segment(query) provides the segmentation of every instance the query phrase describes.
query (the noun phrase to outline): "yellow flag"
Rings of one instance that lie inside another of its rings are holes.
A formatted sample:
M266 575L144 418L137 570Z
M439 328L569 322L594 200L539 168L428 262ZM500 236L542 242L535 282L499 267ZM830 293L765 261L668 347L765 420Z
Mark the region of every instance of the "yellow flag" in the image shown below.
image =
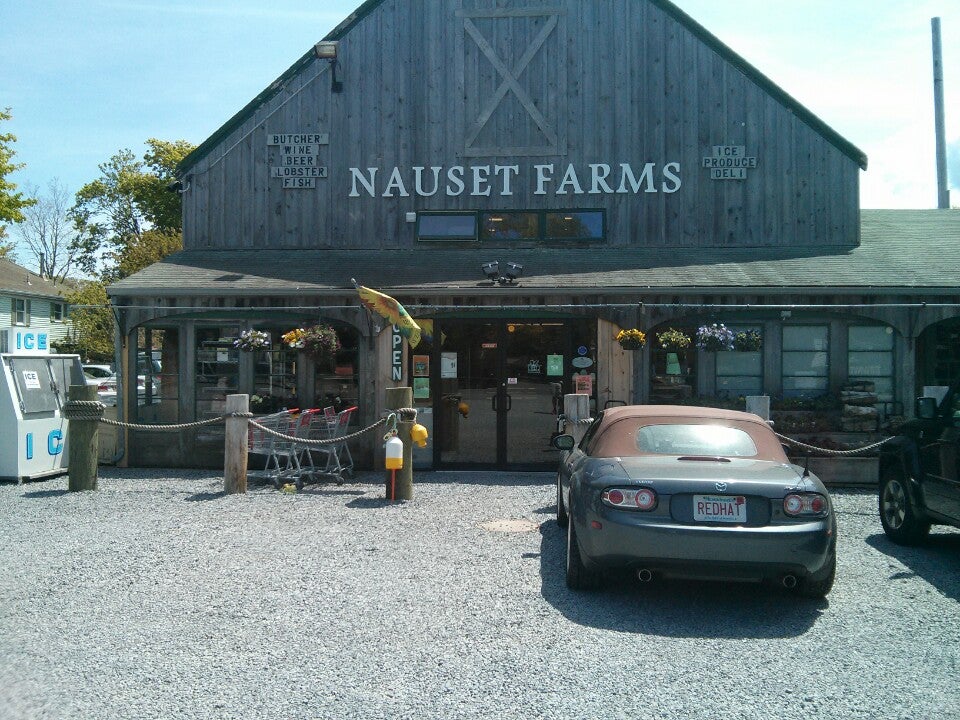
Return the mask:
M401 334L408 339L411 347L415 347L419 344L421 335L421 328L397 300L389 296L360 285L357 289L362 305L384 318L399 328Z

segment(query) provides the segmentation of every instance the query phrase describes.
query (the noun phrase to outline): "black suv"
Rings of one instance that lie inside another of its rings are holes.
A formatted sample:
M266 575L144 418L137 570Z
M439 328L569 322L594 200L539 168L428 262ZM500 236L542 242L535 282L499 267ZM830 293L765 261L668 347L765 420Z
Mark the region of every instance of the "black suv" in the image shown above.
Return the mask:
M893 542L906 545L919 543L925 538L933 523L960 527L960 383L955 383L938 406L933 397L917 397L915 418L904 425L897 438L882 446L880 455L879 510L884 531Z

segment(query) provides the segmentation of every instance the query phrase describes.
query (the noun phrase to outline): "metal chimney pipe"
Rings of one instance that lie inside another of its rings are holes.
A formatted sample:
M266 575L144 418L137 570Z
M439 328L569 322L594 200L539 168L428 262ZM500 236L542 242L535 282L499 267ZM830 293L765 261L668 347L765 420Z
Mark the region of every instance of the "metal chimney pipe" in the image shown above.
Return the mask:
M932 31L933 66L934 82L934 104L935 116L938 205L938 209L949 209L950 205L947 171L944 106L943 83L943 69L940 22L939 16L931 19Z

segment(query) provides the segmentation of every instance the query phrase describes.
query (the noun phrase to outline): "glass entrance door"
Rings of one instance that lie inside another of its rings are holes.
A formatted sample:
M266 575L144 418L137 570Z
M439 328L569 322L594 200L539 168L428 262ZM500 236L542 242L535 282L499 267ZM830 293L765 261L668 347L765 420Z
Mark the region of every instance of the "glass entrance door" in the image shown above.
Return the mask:
M555 466L558 461L558 452L549 445L557 426L557 412L562 412L564 368L564 327L562 323L528 323L507 323L504 343L505 373L502 384L506 411L501 418L506 427L505 442L505 461L508 465L524 467L541 465L545 463Z
M436 438L441 467L473 465L535 470L552 470L558 461L558 452L549 445L557 426L557 413L562 412L563 394L573 392L573 374L584 371L587 347L592 346L589 336L594 325L586 321L511 321L451 321L441 324L441 343L434 356L439 370L440 394L434 410Z

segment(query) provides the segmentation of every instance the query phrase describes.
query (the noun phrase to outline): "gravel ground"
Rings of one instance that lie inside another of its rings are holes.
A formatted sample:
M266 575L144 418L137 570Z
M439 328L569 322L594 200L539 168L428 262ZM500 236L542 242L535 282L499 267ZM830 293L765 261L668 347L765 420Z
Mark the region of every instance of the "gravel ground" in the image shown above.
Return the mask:
M871 492L834 490L840 521L839 576L828 601L806 601L755 586L713 583L616 584L599 593L575 594L565 588L562 573L564 536L553 520L554 485L550 474L417 473L414 502L385 504L379 473L361 476L356 484L312 486L292 496L262 486L243 496L223 496L222 477L203 472L102 469L99 492L66 493L66 478L21 486L0 484L0 718L205 718L666 718L865 718L960 718L960 532L937 529L925 549L902 549L884 539ZM500 532L483 527L494 520L526 520L524 532Z

